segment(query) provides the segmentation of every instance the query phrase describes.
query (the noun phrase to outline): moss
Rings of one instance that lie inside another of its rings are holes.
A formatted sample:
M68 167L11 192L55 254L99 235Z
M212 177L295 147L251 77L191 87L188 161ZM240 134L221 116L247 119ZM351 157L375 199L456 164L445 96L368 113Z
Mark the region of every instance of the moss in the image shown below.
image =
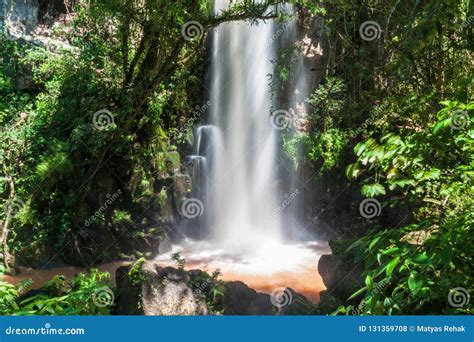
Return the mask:
M133 286L137 287L141 285L147 279L145 275L142 270L142 266L145 261L145 258L141 257L143 258L138 259L132 266L128 274L130 278L130 282Z

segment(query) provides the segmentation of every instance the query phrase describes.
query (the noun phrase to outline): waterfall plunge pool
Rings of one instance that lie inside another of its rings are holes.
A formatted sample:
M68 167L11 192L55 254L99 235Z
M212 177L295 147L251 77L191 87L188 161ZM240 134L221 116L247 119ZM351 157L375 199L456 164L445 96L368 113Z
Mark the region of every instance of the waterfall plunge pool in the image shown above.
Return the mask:
M256 247L251 251L241 252L228 246L222 247L210 242L186 239L179 244L172 246L172 251L157 256L154 261L163 266L171 266L176 267L176 262L170 257L174 253L180 253L180 256L186 260L185 266L187 270L200 269L211 273L218 269L222 272L219 279L227 281L241 281L257 291L270 294L274 291L289 287L301 294L314 303L319 302L319 294L325 287L317 267L320 255L332 253L327 243L318 241L287 244L283 244L267 241L267 244L261 244L260 248ZM87 270L83 268L70 266L38 270L29 269L13 276L4 275L1 280L17 285L22 280L31 279L33 283L31 289L38 289L55 276L61 274L69 278ZM96 266L99 270L110 272L111 276L111 284L115 286L115 272L118 267L131 263L124 261L118 261Z
M176 262L172 258L172 254L179 253L181 258L185 258L185 270L200 269L210 273L220 269L221 275L219 279L226 281L241 281L257 291L270 294L275 291L288 287L303 295L315 304L319 301L319 293L326 289L318 271L318 262L321 255L331 253L327 243L315 241L288 244L265 240L251 251L239 252L239 249L231 246L224 246L207 241L201 241L186 239L178 245L173 245L172 251L155 257L155 261L166 266L176 266Z

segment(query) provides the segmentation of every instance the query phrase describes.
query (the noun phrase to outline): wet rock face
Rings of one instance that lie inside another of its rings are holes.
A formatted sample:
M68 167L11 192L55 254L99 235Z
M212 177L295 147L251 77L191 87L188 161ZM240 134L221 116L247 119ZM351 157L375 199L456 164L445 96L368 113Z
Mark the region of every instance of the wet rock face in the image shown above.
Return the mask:
M224 315L274 315L276 312L276 307L272 306L270 295L256 292L241 281L232 281L226 283L225 286L224 296L219 304L222 306Z
M231 281L225 283L225 288L224 295L218 304L221 306L222 313L225 315L305 315L314 314L317 307L302 295L289 288L282 289L282 291L271 295L257 292L253 289L249 288L246 284L240 281Z
M281 295L284 298L279 300L277 298L272 301L279 303L284 304L279 307L277 315L309 315L314 314L317 307L310 301L304 296L298 293L291 288L286 288Z
M361 276L364 272L363 263L355 264L347 260L343 260L335 255L322 255L319 261L318 270L327 289L324 294L325 296L329 295L344 301L353 293L360 288L364 286L363 280Z
M129 274L134 266L120 267L117 271L116 277L118 295L117 306L117 314L126 315L207 315L208 311L206 303L201 300L188 285L189 277L184 271L170 267L163 268L152 262L147 261L142 264L137 273ZM137 284L137 274L141 280Z
M8 33L13 36L21 36L29 34L34 30L35 30L38 24L38 13L39 7L38 0L0 0L0 30L7 29Z
M73 0L0 0L0 30L7 29L8 34L12 37L18 38L23 36L32 34L39 24L53 25L52 24L73 9L77 1Z
M63 49L74 50L60 33L56 33L57 37L52 39L53 30L43 24L42 19L41 6L51 8L55 0L0 0L0 33L5 33L8 40L14 41L27 48L33 47L42 49L53 52ZM23 61L18 57L14 57L9 63L15 65L15 72L7 70L6 74L12 78L15 88L22 91L30 91L34 93L39 93L42 89L41 85L36 83L33 77L32 66L30 63Z
M289 288L285 289L280 299L265 293L260 293L249 287L241 281L232 281L215 283L206 273L200 270L185 271L171 267L162 267L151 261L145 261L141 265L123 266L118 268L116 273L117 297L116 306L114 314L123 315L204 315L213 314L214 310L223 315L306 315L315 313L316 306L300 294ZM222 294L213 297L210 292L216 286L222 289ZM211 300L213 302L211 310L206 306ZM208 298L207 303L204 298Z

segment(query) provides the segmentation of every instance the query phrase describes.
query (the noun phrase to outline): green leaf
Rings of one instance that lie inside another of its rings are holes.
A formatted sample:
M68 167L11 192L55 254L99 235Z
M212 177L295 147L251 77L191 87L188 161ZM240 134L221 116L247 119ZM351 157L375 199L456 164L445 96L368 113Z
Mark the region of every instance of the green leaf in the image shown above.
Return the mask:
M397 256L387 264L386 273L387 277L390 277L393 272L398 264L399 264L400 258L400 256Z
M399 180L391 181L389 187L390 190L394 190L397 186L403 189L405 187L408 185L415 185L415 181L410 179L401 179Z
M442 252L441 255L441 260L444 266L451 262L453 255L452 249L449 247L445 247Z
M392 306L393 304L393 300L391 298L387 297L384 300L383 304L385 308L388 308Z
M365 283L368 288L372 288L373 286L373 280L371 275L367 275L365 279Z
M416 295L422 287L423 285L423 280L415 273L411 273L409 277L407 282L408 284L408 286L413 295Z
M358 163L355 163L348 166L346 172L346 176L350 179L354 179L359 175L361 171Z
M432 263L426 254L418 254L408 260L411 262L416 264L420 264L424 265Z
M384 186L380 184L376 183L374 184L367 184L363 185L361 191L364 196L369 197L374 197L378 195L382 195L386 194L386 192Z
M391 255L399 251L401 249L398 247L393 247L384 251L383 252L384 255Z
M421 180L432 179L436 179L440 177L441 173L442 172L438 169L431 169L431 170L424 172L422 177Z
M366 148L366 144L363 142L361 142L357 144L354 148L354 152L355 152L357 156L360 156L365 149Z
M381 253L377 253L377 260L380 265L381 263L381 262L383 254Z
M363 240L359 239L357 240L353 243L346 249L346 253L348 252L362 243L362 241Z
M367 290L367 286L365 287L364 287L358 290L351 295L348 299L348 301L355 298L356 297L360 295L366 291Z
M440 121L434 126L433 131L433 132L435 135L439 134L442 129L448 126L449 126L449 119L445 119Z
M442 100L444 101L440 101L439 103L446 107L451 107L455 105L456 105L457 102L455 102L453 103L452 101L448 100Z
M381 238L383 236L379 236L377 237L371 241L368 247L369 252L370 251L374 248L377 243Z

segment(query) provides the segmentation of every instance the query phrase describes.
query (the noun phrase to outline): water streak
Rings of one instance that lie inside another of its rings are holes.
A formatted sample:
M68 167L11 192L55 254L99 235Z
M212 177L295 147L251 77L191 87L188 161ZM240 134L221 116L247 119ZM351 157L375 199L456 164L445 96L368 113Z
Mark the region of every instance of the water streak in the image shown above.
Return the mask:
M275 59L275 44L271 44L274 31L273 21L266 21L255 25L239 22L223 23L212 34L212 48L210 96L211 107L207 126L198 127L195 153L208 157L208 192L205 196L206 223L211 239L226 247L248 252L267 240L280 241L281 235L280 217L273 212L278 208L279 188L276 180L277 160L277 133L270 124L270 109L272 105L267 75L274 73L271 61ZM215 12L228 7L228 0L215 0Z

